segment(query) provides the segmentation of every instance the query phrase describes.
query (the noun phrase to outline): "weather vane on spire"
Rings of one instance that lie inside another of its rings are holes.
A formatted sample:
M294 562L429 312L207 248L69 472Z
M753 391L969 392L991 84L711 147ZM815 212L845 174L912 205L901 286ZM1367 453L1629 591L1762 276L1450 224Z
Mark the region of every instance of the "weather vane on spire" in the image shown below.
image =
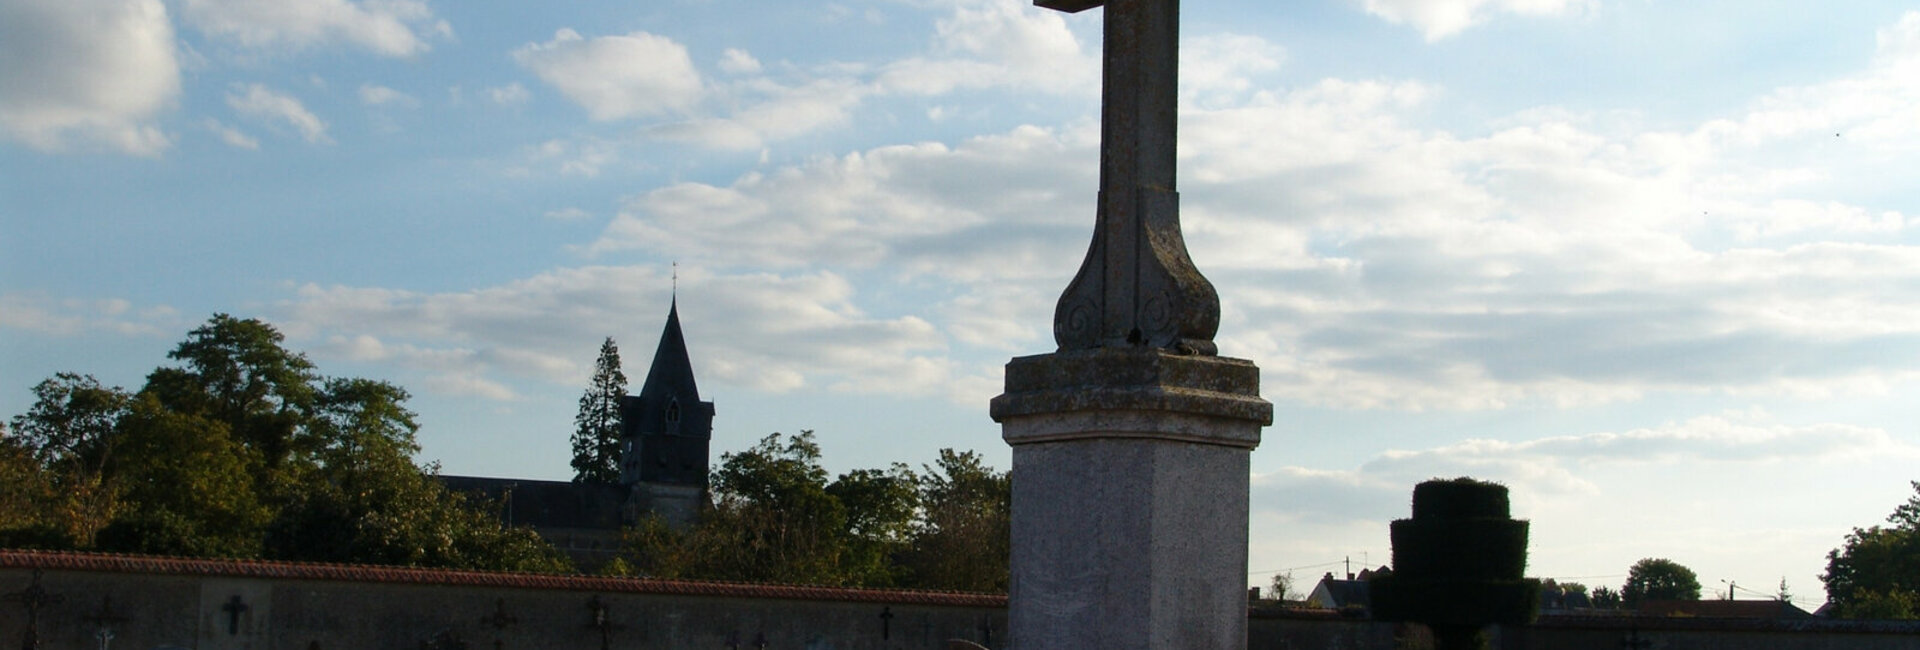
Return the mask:
M1192 264L1180 230L1176 173L1178 0L1036 0L1035 5L1071 13L1105 5L1100 186L1094 237L1080 271L1057 302L1054 324L1055 337L1061 351L1113 347L1157 347L1187 354L1216 355L1213 339L1219 324L1219 300L1214 288Z

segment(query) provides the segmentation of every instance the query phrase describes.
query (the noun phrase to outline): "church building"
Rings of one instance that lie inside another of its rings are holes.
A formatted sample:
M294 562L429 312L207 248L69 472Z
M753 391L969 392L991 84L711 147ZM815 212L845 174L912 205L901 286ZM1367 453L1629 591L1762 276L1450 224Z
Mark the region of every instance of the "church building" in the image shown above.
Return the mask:
M706 500L714 404L700 398L677 311L677 299L673 302L648 372L638 394L625 396L621 408L623 422L619 484L613 485L487 477L441 476L448 488L500 503L500 516L505 524L529 526L569 556L582 571L592 572L618 554L620 528L655 514L676 528L693 524Z

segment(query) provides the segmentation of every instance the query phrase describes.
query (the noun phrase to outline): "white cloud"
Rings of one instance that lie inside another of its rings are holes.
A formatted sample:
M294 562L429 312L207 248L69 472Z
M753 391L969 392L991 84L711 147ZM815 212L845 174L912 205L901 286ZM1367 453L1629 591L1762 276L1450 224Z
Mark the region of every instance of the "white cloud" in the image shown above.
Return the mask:
M342 42L349 43L385 56L406 57L429 51L428 37L452 35L447 21L436 19L427 3L419 0L275 0L268 2L248 0L181 0L183 22L204 33L255 49L283 48L296 50Z
M213 118L208 118L203 123L207 129L219 137L221 141L232 147L251 150L256 150L260 147L257 139L244 133Z
M663 314L672 282L655 270L631 267L590 267L556 270L503 285L455 293L427 294L371 288L305 286L294 300L281 305L283 329L292 337L327 340L315 354L365 361L383 361L424 373L429 391L505 399L517 394L511 385L527 379L574 386L589 372L594 350L579 343L612 335L633 347L657 335L657 321L634 321L634 314ZM963 376L941 353L945 342L931 323L909 316L875 319L855 306L853 284L832 273L716 275L682 265L679 270L679 304L683 318L699 318L700 328L688 328L689 344L701 351L695 361L702 379L773 392L803 388L916 395L943 394L955 380L977 385L978 378ZM608 323L625 323L619 331L605 331Z
M588 219L592 217L591 213L576 207L566 207L545 212L543 216L548 219L563 221L575 221Z
M492 87L488 89L488 97L497 104L508 105L523 104L530 100L531 95L524 86L516 81L505 86Z
M0 293L0 329L11 329L42 335L68 337L97 332L105 332L123 336L160 337L173 335L185 323L174 308L163 305L136 309L130 301L118 298L104 299L54 299L44 295L28 293Z
M935 95L965 89L1005 86L1054 93L1097 92L1099 85L1099 51L1084 48L1058 12L1033 10L1027 3L1014 0L981 0L955 3L952 14L936 22L935 53L891 63L883 69L874 84L886 92Z
M1277 70L1286 58L1284 49L1258 37L1234 34L1212 34L1193 38L1181 45L1179 78L1183 103L1198 106L1230 105L1256 87L1254 77Z
M363 104L370 106L390 106L404 108L415 108L419 107L419 101L410 95L387 87L374 84L363 84L358 90L358 95Z
M616 143L590 138L576 140L553 139L527 149L525 156L528 164L514 169L513 174L526 175L534 174L536 169L549 169L562 175L596 177L603 167L619 161L619 152Z
M80 141L138 155L158 155L172 140L153 122L157 115L174 104L181 86L172 28L165 6L157 0L15 0L0 4L0 71L0 135L39 149L58 152Z
M728 47L723 53L719 65L721 70L730 74L750 74L759 73L762 68L761 63L749 53L743 50Z
M278 92L256 83L235 86L226 96L226 103L240 115L259 121L291 127L307 142L316 144L332 142L326 133L327 124L311 112L296 98Z
M1580 11L1595 4L1598 0L1362 0L1365 11L1397 24L1409 24L1421 31L1429 42L1455 35L1488 19L1491 13L1509 13L1527 15L1550 15Z
M702 97L702 81L688 55L685 47L669 38L641 32L587 39L571 29L560 29L552 41L526 45L514 52L514 59L587 111L593 119L604 121L682 113L692 109Z

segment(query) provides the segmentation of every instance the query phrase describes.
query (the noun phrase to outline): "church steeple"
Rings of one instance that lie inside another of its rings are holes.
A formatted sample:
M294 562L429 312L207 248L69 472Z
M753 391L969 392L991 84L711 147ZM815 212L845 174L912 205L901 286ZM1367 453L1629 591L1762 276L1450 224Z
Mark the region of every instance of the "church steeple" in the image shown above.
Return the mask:
M621 480L623 484L656 492L663 488L704 490L707 479L708 449L714 413L714 405L700 398L674 296L649 370L639 393L628 397L623 408L623 454Z
M698 401L698 390L677 311L677 296L671 301L668 317L652 360L652 364L642 386L640 395L664 395L688 398L692 401Z

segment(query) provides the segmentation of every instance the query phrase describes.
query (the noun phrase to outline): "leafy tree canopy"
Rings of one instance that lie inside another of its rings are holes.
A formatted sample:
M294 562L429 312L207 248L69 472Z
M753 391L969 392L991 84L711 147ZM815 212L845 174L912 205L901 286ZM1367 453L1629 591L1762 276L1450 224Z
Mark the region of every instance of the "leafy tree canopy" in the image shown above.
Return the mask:
M1644 558L1630 567L1627 580L1619 592L1627 608L1636 608L1642 603L1652 600L1699 600L1701 588L1696 575L1692 570L1674 561L1662 558Z
M793 436L769 435L744 451L723 454L710 479L712 502L695 525L679 530L654 517L626 530L621 570L661 577L763 581L874 587L905 587L993 591L1006 589L1008 475L988 468L976 454L942 450L935 465L918 474L905 465L849 471L830 481L820 462L822 452L811 430Z
M1889 525L1855 529L1847 535L1842 546L1829 552L1826 572L1821 576L1837 615L1850 618L1899 619L1920 618L1920 480L1910 483L1916 494L1898 506L1886 521Z
M181 365L155 369L137 394L103 387L90 376L62 373L35 387L35 405L12 421L17 434L0 443L0 464L21 467L22 478L0 480L0 501L36 493L45 505L0 521L0 543L176 555L364 562L471 568L558 570L567 568L560 554L527 530L501 529L486 508L449 493L430 471L414 464L416 424L402 388L379 380L323 377L305 356L282 346L284 337L266 322L218 314L193 331L168 356Z

